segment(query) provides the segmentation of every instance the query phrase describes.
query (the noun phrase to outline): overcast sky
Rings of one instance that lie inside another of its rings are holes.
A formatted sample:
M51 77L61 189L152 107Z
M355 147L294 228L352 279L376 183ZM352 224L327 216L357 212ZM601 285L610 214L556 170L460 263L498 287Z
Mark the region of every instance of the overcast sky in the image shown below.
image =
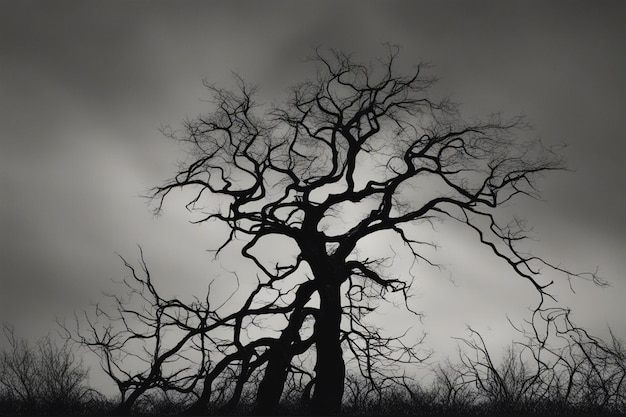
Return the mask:
M167 204L164 215L155 219L141 195L173 174L176 162L184 157L180 147L164 138L158 130L208 110L202 79L224 86L232 85L231 70L260 86L264 97L273 98L311 69L300 61L316 46L339 48L367 61L385 52L384 42L400 44L402 66L430 61L432 74L441 78L434 92L454 97L468 118L501 111L508 115L527 114L536 135L549 145L566 143L563 153L572 171L550 175L540 183L545 201L524 203L514 209L535 225L538 251L550 260L578 270L598 270L613 286L603 291L581 282L575 295L565 290L559 300L575 309L575 318L600 332L609 324L626 337L626 177L624 170L626 120L624 101L626 90L626 3L619 1L485 2L481 1L341 2L92 2L0 1L0 319L16 323L23 334L41 335L53 326L54 318L85 307L124 272L115 251L134 261L140 243L159 283L169 290L203 294L207 279L223 273L205 250L215 246L209 229L188 224L189 216L177 199ZM507 314L520 314L535 301L531 288L500 266L491 264L486 251L471 251L472 242L453 233L439 240L450 257L448 271L422 277L416 287L433 345L438 346L463 333L466 322L497 337Z

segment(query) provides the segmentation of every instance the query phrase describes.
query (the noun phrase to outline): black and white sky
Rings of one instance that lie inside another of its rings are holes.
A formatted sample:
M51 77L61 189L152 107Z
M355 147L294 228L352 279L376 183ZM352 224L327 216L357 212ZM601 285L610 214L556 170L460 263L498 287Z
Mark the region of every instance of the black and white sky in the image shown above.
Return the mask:
M276 100L285 88L311 74L302 59L316 46L339 48L367 61L385 53L384 43L400 44L402 66L427 61L440 80L433 92L441 96L452 95L466 117L484 117L496 111L511 116L524 113L534 128L531 133L548 145L567 144L562 153L572 171L555 173L540 181L544 201L522 202L513 209L536 227L536 252L576 270L596 270L613 285L603 290L584 282L575 283L575 295L564 285L560 301L574 308L574 317L587 327L603 332L608 324L626 338L626 174L624 170L626 119L624 100L626 93L626 3L619 1L535 1L515 2L481 1L290 2L162 1L0 1L0 319L17 324L20 334L41 335L54 326L54 319L86 307L125 273L115 251L134 261L139 243L160 286L170 291L202 294L210 277L227 275L205 250L215 246L210 228L191 225L181 200L168 202L164 214L156 219L141 195L173 174L178 160L184 158L181 147L161 136L159 126L176 126L185 119L209 110L202 80L225 86L233 85L231 70L260 86L263 97ZM462 336L467 322L497 338L507 315L520 315L535 301L531 289L481 250L471 250L472 242L443 227L440 241L449 269L421 277L416 287L418 305L427 315L424 325L435 347L450 343L450 336ZM237 260L226 258L221 263L230 268Z

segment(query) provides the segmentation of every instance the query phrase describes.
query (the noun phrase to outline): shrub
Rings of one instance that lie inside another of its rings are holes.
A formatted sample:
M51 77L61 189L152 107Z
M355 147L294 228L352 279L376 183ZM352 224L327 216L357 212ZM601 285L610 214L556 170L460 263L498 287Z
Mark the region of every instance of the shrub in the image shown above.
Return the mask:
M74 350L66 343L58 345L51 337L47 336L33 343L16 337L12 326L4 323L3 331L9 345L0 352L0 414L59 414L68 413L77 414L92 413L94 407L99 408L105 403L104 398L88 386L88 371L76 357Z

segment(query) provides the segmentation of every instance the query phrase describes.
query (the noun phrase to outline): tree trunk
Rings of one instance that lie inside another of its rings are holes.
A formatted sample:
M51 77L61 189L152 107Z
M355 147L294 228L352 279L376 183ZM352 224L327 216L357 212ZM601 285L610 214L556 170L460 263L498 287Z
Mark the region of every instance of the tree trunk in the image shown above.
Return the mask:
M122 416L126 416L131 414L132 407L136 401L147 389L143 388L144 387L140 387L131 392L131 395L127 398L123 398L121 402L112 410L111 415Z
M281 340L277 345L271 348L270 358L269 358L264 377L259 386L255 408L255 414L260 415L275 415L288 373L288 368L291 358L288 353L288 348Z
M250 357L246 356L242 361L241 366L241 370L237 379L235 387L233 394L227 404L226 404L220 409L223 411L230 411L235 409L238 405L242 395L244 386L247 381L249 375L248 373L249 369Z
M229 364L239 356L242 352L236 352L222 359L215 367L212 371L207 374L204 378L203 386L201 394L195 402L183 412L183 415L205 415L208 408L212 390L212 383Z
M345 368L340 341L340 326L342 314L340 292L340 281L335 282L327 282L319 288L320 302L320 310L316 319L315 328L317 359L315 370L315 384L313 396L311 400L311 407L313 412L318 415L332 415L340 413L344 388Z
M309 281L300 286L296 293L296 298L293 304L294 308L289 320L287 327L283 330L275 345L270 348L270 355L264 376L259 386L255 409L255 414L262 415L271 415L275 413L281 397L288 374L289 367L293 354L297 351L295 344L301 341L298 334L306 315L304 305L309 301L317 286L317 282Z

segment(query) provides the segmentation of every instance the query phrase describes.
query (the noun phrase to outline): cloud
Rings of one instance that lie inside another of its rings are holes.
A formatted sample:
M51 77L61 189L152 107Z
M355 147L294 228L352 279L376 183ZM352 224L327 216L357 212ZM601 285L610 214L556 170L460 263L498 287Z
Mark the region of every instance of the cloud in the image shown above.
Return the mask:
M206 282L221 273L224 293L231 290L232 276L220 269L205 250L217 244L211 228L190 225L179 195L169 202L162 217L155 219L140 194L173 174L176 160L185 157L182 148L162 138L157 129L162 123L177 127L183 119L211 109L201 79L232 87L231 69L261 86L264 99L273 100L284 88L309 74L310 68L300 60L315 45L344 48L367 60L384 52L383 42L402 44L400 61L405 69L422 59L436 64L430 73L442 77L434 92L461 101L467 118L502 110L509 115L525 112L546 144L569 142L565 154L577 172L552 175L542 183L548 203L515 205L516 212L546 232L538 246L557 259L567 258L587 270L601 263L616 285L610 294L597 292L578 305L607 306L606 314L621 320L624 290L624 235L626 204L624 195L622 94L626 69L622 45L624 30L617 4L608 2L591 9L579 3L534 5L451 2L387 2L363 6L352 2L275 3L271 6L248 3L184 2L44 3L12 2L5 4L0 23L0 81L1 171L2 177L1 316L49 326L51 316L82 306L124 272L114 251L136 260L136 243L143 244L149 265L166 290L203 295ZM533 301L520 296L509 278L489 286L495 272L488 264L468 258L460 240L449 242L450 263L461 262L453 271L457 289L446 278L420 281L423 305L442 344L468 320L487 325L504 320L502 311L513 297L523 304ZM221 261L228 268L238 259L225 256ZM605 318L597 313L589 320L596 324ZM512 292L500 299L497 292Z

